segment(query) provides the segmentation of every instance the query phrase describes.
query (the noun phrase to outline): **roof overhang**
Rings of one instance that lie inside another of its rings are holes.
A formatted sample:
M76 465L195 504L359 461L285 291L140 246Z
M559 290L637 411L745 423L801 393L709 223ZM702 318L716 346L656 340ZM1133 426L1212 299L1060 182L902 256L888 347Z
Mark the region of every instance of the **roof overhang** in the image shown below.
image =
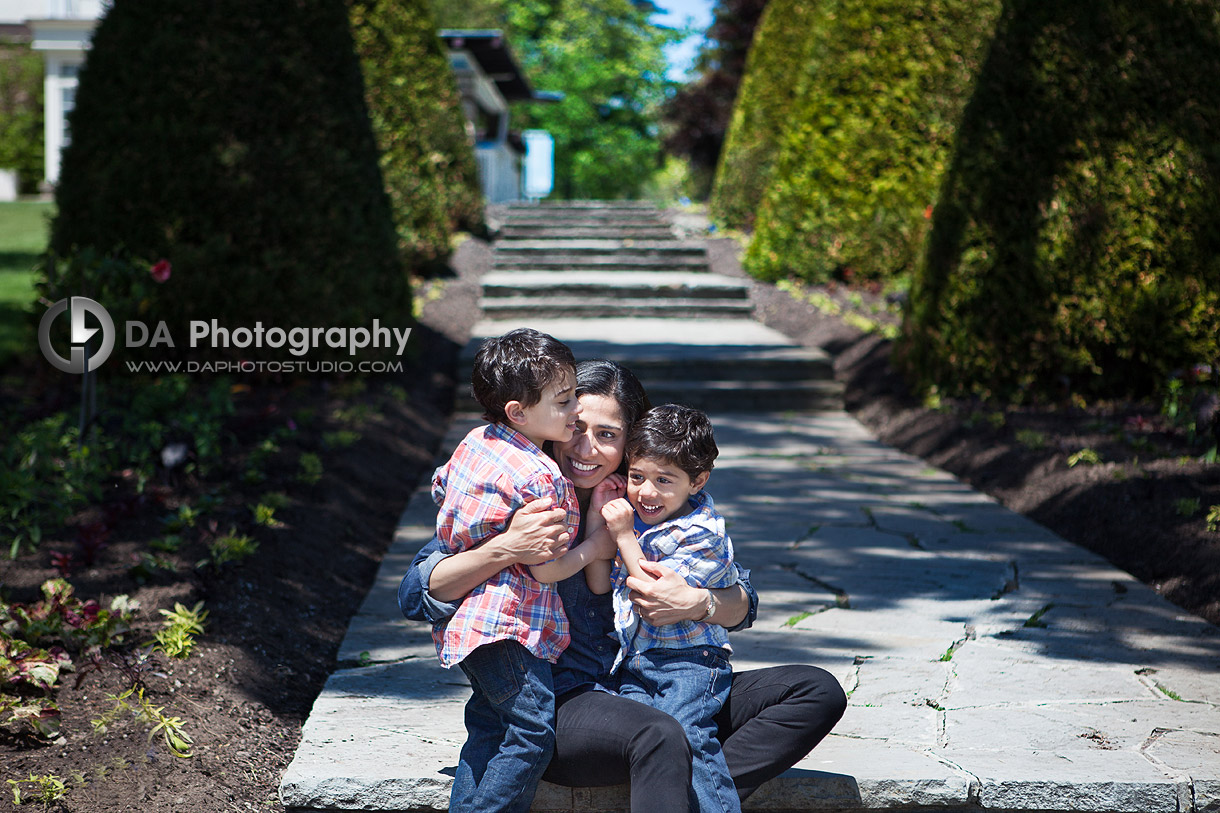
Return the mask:
M466 51L477 61L482 72L493 82L504 99L509 102L535 99L535 94L516 61L501 30L493 29L443 29L437 33L449 49Z

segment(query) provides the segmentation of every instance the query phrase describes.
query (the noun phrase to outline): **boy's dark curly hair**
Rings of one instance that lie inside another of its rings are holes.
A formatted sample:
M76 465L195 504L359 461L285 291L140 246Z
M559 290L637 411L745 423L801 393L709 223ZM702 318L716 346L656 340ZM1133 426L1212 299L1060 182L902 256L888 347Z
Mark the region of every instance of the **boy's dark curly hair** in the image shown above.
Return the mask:
M484 419L494 423L506 423L505 405L510 401L518 401L526 408L539 403L545 389L567 372L574 373L575 359L569 347L551 336L530 328L521 328L484 341L475 356L472 378L473 395L484 409Z
M652 408L633 425L627 439L625 449L628 460L633 461L641 458L659 460L678 467L693 480L701 473L711 471L718 452L709 417L702 411L688 406L670 403Z

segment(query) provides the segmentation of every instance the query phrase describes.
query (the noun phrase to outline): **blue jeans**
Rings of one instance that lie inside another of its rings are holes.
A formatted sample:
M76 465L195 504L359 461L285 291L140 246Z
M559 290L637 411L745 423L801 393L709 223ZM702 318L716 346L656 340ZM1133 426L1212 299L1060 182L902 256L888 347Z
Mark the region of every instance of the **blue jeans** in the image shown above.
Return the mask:
M682 649L653 648L630 656L623 664L620 694L647 704L668 714L682 724L690 744L692 755L692 776L690 809L702 813L740 813L740 801L725 761L714 718L728 698L732 677L727 652L712 645Z
M553 753L555 707L550 663L534 656L516 641L503 640L478 647L459 664L471 681L473 693L465 708L466 741L462 747L450 799L450 813L487 813L491 811L513 811L525 813L529 810L539 781Z

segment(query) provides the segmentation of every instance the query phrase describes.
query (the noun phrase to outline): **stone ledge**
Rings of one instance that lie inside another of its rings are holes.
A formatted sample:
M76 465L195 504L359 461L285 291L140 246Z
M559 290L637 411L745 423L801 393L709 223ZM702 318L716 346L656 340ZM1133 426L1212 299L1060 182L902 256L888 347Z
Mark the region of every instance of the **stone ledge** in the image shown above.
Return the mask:
M763 786L743 807L750 812L887 810L952 812L961 810L1138 813L1202 813L1216 809L1215 779L1203 779L1201 785L1137 751L1104 751L1082 747L1043 752L1025 750L939 749L834 734L791 770ZM333 675L315 705L303 733L302 744L281 782L281 799L286 808L304 811L445 811L463 731L461 717L467 691L459 673L445 672L428 659L419 659L340 671ZM627 787L569 788L542 783L532 809L540 813L629 810ZM1197 744L1180 739L1165 746L1178 745L1198 754Z

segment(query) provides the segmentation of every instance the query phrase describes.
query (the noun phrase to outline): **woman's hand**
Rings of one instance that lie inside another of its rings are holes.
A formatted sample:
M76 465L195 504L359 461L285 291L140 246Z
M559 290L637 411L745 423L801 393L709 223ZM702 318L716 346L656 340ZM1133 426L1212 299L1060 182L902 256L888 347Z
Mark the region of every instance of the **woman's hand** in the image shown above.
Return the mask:
M642 618L652 624L659 626L685 621L693 621L701 619L707 611L707 591L688 584L684 578L665 565L641 559L639 567L655 580L648 581L629 575L625 583L631 592L630 597Z
M494 547L497 553L510 563L533 565L549 561L565 553L568 549L571 536L566 525L567 512L562 508L552 508L552 499L544 498L531 501L516 511L505 531L489 540L485 545Z

